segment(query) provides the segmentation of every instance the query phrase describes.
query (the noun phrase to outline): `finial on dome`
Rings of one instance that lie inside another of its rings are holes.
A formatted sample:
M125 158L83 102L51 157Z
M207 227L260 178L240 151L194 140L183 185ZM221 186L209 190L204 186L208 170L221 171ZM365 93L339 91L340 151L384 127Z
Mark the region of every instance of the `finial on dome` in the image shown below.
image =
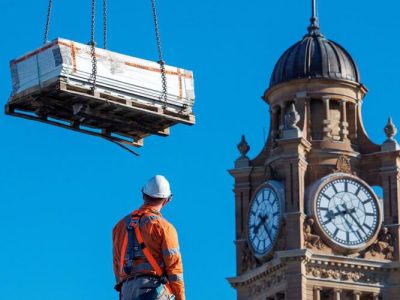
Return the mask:
M316 0L311 0L312 2L312 15L310 19L310 26L308 27L308 31L309 35L311 35L322 36L319 29L319 22L317 17L316 8Z

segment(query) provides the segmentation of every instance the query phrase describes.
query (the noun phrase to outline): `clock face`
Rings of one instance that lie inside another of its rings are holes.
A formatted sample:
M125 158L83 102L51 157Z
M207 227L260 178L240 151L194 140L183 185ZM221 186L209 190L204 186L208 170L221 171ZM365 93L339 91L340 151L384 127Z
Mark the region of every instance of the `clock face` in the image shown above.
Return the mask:
M365 184L351 177L345 177L333 180L324 185L317 196L315 209L317 220L323 232L336 244L344 248L348 248L352 249L364 247L367 243L376 233L380 225L380 209L378 199L369 187Z
M248 219L248 237L250 246L256 257L261 258L270 252L278 235L279 231L282 210L281 207L281 202L276 190L267 185L260 189L252 201L250 207Z

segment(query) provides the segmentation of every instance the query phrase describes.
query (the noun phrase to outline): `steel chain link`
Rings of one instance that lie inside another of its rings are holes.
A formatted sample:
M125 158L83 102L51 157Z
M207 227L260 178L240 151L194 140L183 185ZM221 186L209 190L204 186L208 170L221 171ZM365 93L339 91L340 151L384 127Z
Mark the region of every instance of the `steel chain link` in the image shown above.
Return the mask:
M158 58L159 58L158 62L160 66L162 85L162 93L160 97L160 100L164 102L163 108L165 109L167 105L167 82L165 66L165 62L163 59L162 49L161 44L161 40L159 26L157 12L156 4L156 0L151 0L153 16L153 19L155 28L156 42L157 40Z
M107 49L107 30L107 0L103 0L103 39L104 43L103 48L106 49Z
M91 76L92 82L92 92L94 95L95 87L96 89L97 71L97 62L96 53L95 32L95 27L96 7L96 0L92 0L92 9L91 30L91 37L90 44L91 48L92 66L92 72Z
M45 27L44 35L44 39L43 43L46 44L48 41L49 30L51 18L51 14L52 10L53 0L49 0L47 14L46 22Z

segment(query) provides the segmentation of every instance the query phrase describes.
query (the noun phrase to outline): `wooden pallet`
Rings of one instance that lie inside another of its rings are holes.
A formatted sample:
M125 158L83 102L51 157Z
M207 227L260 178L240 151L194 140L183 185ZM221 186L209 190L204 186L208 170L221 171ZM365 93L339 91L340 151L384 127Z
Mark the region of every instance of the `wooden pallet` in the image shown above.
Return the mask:
M118 94L114 95L110 93L97 91L93 94L90 89L68 84L63 79L59 78L28 89L20 93L12 95L5 107L5 114L37 121L95 136L99 136L117 142L137 147L143 146L143 139L149 135L168 136L170 132L170 127L180 123L192 125L196 122L193 114L177 113L158 107L143 104Z

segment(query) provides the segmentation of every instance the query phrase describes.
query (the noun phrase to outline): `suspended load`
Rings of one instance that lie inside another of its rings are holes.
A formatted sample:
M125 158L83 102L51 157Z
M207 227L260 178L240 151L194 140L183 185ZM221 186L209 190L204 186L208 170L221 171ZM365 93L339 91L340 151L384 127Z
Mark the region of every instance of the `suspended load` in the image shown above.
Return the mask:
M169 128L178 123L191 125L196 122L192 110L194 103L194 85L193 72L176 67L165 65L165 74L167 86L165 96L163 92L163 84L160 64L98 48L92 49L91 46L59 38L42 47L10 62L13 88L11 96L6 106L6 113L12 115L48 123L94 135L100 135L119 142L126 142L135 146L143 146L143 138L152 134L163 136L169 135ZM97 58L93 62L93 49Z

